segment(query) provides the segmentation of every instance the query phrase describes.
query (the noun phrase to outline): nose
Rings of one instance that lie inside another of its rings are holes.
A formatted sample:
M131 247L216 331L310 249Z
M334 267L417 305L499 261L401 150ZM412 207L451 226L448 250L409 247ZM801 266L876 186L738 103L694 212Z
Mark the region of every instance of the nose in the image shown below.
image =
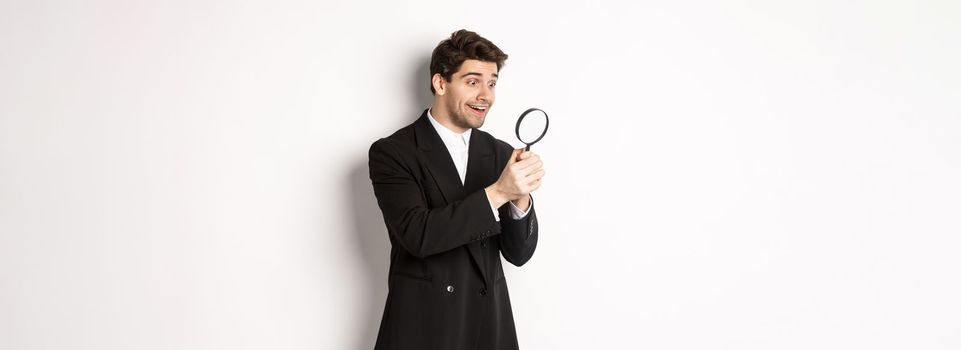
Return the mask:
M481 101L489 103L493 100L494 94L493 89L491 89L489 85L484 85L481 89L481 90L477 98Z

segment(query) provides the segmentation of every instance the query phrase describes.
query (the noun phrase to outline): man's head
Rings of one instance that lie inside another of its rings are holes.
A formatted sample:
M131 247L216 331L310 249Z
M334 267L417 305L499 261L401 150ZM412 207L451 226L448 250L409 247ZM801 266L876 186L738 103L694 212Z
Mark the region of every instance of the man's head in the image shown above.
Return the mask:
M499 70L508 56L488 40L471 31L461 30L453 33L450 38L441 41L433 51L430 64L431 90L435 97L432 113L438 120L461 131L482 126L486 116L494 101L494 92Z

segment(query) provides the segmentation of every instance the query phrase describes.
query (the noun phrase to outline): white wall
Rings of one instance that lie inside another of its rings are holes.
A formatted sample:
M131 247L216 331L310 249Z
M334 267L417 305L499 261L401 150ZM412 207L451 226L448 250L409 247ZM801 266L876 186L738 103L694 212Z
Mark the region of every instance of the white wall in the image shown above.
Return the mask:
M499 85L498 100L484 129L511 143L514 118L527 107L538 106L552 114L551 134L535 149L544 157L549 177L536 195L541 226L539 249L528 266L507 269L521 345L530 349L961 349L961 182L961 6L957 1L635 2L605 4L542 2L170 1L43 1L2 1L0 17L0 349L371 349L386 295L387 237L367 179L366 152L371 142L414 120L429 103L427 64L432 46L458 28L472 28L495 42L510 55Z

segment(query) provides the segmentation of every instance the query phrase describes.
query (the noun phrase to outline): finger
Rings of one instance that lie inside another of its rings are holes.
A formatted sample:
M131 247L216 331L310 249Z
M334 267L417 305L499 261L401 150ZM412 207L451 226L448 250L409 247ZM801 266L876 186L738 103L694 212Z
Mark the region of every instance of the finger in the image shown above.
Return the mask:
M517 170L522 173L529 174L535 172L543 167L543 162L538 159L536 161L529 164L521 163L516 163Z
M515 163L517 162L521 159L519 158L522 153L524 153L524 148L519 148L521 149L514 149L510 157L510 163Z
M520 170L526 168L540 161L540 157L539 156L535 154L531 154L530 156L516 163L519 171Z
M544 171L542 167L537 165L535 165L524 169L517 172L519 174L526 179L531 179L536 174L540 171Z
M547 173L542 169L532 173L526 177L526 181L528 181L528 183L539 180Z
M524 192L528 193L528 194L540 188L543 182L541 179L539 179L525 186Z
M543 180L541 176L537 178L531 178L525 179L522 183L518 185L518 188L524 192L529 192L538 187L539 187Z
M531 184L531 188L530 191L532 192L540 188L543 183L543 181L544 180L540 179L535 182Z

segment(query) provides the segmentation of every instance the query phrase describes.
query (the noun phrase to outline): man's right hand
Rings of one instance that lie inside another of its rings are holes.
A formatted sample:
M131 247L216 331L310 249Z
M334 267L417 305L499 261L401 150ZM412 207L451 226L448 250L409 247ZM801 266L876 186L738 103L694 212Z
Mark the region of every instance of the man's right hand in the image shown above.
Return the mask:
M538 155L530 151L526 151L522 148L513 151L508 162L498 180L493 184L485 188L488 197L494 206L498 208L507 202L513 200L517 200L526 197L532 192L540 187L544 175L543 164Z

